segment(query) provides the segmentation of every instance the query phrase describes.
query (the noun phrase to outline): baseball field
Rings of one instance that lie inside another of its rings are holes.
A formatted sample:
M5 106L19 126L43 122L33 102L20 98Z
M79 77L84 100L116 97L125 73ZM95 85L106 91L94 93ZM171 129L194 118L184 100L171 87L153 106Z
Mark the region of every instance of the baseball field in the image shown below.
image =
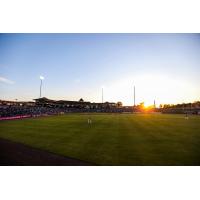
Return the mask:
M0 121L0 137L12 141L24 144L28 146L60 155L85 161L97 165L123 165L127 166L132 165L146 166L153 165L171 165L175 166L186 165L200 165L200 116L190 116L186 120L184 115L156 114L67 114L65 115L44 117L7 121ZM92 124L88 124L88 117L92 120Z

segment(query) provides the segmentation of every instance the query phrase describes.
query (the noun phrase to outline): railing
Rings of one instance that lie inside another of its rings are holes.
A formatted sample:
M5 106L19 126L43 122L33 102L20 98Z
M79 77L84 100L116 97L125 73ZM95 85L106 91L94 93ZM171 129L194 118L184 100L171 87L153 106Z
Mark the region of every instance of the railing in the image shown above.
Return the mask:
M12 120L16 119L29 118L32 116L30 115L21 115L23 116L19 116L7 117L0 117L0 121L3 120Z

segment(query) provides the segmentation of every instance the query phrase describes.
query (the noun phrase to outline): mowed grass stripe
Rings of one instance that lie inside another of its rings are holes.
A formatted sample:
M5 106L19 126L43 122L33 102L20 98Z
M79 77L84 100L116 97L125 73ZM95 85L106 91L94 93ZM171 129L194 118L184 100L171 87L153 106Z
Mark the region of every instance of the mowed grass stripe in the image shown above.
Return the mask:
M143 127L144 131L141 133L145 133L144 139L146 135L150 138L145 142L145 146L150 148L148 151L143 153L143 158L148 160L143 164L147 164L151 162L157 165L177 165L182 162L183 163L187 163L190 165L196 161L197 166L199 163L199 156L200 154L198 146L199 144L199 133L195 140L197 145L194 144L193 136L193 132L195 127L193 123L193 118L188 124L188 120L184 119L183 115L174 115L173 118L177 120L169 121L168 118L169 116L162 115L161 117L157 118L156 114L154 117L149 118L145 118ZM138 146L140 147L143 145L141 144ZM196 148L194 152L194 148Z

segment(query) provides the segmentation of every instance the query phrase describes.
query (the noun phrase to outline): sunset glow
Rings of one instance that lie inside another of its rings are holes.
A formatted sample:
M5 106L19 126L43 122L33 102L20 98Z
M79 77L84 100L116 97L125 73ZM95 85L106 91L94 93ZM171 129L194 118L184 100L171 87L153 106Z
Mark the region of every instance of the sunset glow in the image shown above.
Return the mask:
M120 100L126 105L133 105L133 86L136 85L136 103L138 104L144 101L146 107L153 105L155 99L157 105L164 103L171 103L186 102L195 101L195 99L198 99L198 91L192 83L185 81L181 79L170 78L166 76L157 74L153 75L148 75L143 75L136 77L129 77L125 79L119 80L112 83L108 83L104 88L104 96L106 101L116 101ZM98 92L91 95L98 96Z

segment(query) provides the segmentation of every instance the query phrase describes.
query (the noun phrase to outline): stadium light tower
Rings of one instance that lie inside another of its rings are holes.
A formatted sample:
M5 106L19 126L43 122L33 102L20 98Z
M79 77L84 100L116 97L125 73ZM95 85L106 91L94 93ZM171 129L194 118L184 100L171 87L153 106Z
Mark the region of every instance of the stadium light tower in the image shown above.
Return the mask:
M41 99L42 91L42 85L44 78L43 76L40 76L40 82L41 80L40 85L40 97Z

